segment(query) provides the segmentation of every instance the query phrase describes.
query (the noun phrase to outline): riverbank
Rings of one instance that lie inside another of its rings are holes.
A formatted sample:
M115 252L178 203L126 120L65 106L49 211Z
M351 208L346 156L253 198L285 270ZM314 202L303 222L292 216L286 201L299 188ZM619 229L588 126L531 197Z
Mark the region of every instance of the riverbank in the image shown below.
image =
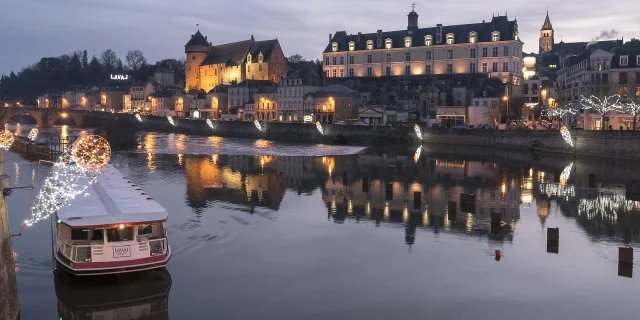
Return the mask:
M125 125L137 126L139 130L151 132L178 133L277 140L313 143L327 143L370 146L399 146L417 144L430 144L447 146L469 146L523 151L531 153L534 157L538 157L543 153L554 153L575 156L582 156L628 160L640 160L640 132L632 131L592 131L570 130L572 145L566 142L558 131L494 130L431 128L422 128L422 140L418 137L412 127L360 126L336 125L323 125L323 134L312 124L265 122L261 123L261 131L251 122L233 122L213 121L211 127L203 119L174 119L173 126L165 117L143 116L141 123L131 114L118 114L92 113L87 120L91 126L102 126L117 118Z

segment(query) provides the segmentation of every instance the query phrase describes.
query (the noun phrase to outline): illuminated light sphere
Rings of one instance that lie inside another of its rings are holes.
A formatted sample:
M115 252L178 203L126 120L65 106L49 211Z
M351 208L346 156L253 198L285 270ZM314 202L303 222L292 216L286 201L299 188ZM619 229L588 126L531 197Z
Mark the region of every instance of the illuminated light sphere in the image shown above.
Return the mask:
M415 124L414 126L414 130L418 138L421 140L423 139L421 130L419 126L417 125L419 124Z
M210 119L206 119L206 122L208 126L212 129L214 128L213 125L212 121Z
M82 138L73 144L71 155L73 159L80 168L91 171L97 171L102 169L107 166L110 160L111 151L109 143L102 137L95 135L90 135Z
M174 120L171 116L167 116L167 119L171 125L175 126L175 124Z
M319 132L323 135L324 135L324 131L322 126L320 122L316 122L316 127Z
M120 224L119 227L119 229L124 229L125 225L124 227L124 224Z
M37 139L38 131L38 129L36 128L32 128L28 136L29 140L34 141Z
M569 130L565 127L567 126L562 126L560 130L561 135L563 139L564 139L566 143L573 147L574 146Z
M85 198L89 198L90 197L90 193L85 193L84 196Z
M262 128L258 120L256 120L255 119L254 124L258 130L262 132Z
M14 141L14 136L10 131L5 129L5 130L0 133L0 149L9 150Z
M141 118L140 114L136 113L135 115L136 119L140 122L142 122L142 118Z

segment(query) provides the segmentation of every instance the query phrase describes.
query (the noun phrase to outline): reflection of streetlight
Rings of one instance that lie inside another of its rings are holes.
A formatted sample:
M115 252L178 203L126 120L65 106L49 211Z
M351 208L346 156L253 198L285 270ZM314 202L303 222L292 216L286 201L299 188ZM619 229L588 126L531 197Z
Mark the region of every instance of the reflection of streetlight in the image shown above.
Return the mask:
M66 115L68 114L63 112L61 115L62 118L67 118L68 115Z

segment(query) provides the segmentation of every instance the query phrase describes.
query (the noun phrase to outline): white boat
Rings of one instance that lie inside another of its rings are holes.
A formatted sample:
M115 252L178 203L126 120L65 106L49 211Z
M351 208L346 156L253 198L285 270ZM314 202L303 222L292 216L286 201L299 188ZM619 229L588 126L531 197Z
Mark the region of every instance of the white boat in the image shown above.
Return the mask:
M76 275L98 275L131 272L165 267L170 258L171 249L168 243L165 225L168 215L166 210L113 166L108 165L94 183L83 194L72 201L70 206L62 207L54 217L54 255L59 265L65 270Z

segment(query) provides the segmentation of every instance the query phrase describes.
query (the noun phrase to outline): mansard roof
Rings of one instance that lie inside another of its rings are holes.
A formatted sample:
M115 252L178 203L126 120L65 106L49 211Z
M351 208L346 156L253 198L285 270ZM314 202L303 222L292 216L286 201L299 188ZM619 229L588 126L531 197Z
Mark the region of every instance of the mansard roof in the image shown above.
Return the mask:
M579 42L566 43L562 41L560 43L554 44L552 52L561 54L580 53L586 50L588 46L607 51L614 49L623 45L623 40L603 40L605 41Z
M616 50L611 62L611 68L640 68L640 64L637 57L640 57L640 40L636 39L632 39L632 40L626 43L621 47ZM620 56L628 56L628 64L625 66L620 66Z
M357 35L349 35L344 31L339 31L334 34L330 42L325 48L324 53L328 53L332 52L332 45L335 41L338 45L338 51L347 51L349 42L353 41L355 44L355 50L366 50L366 45L368 40L372 40L374 49L381 49L385 48L385 40L391 38L393 48L404 47L404 41L406 37L412 38L412 47L425 46L425 36L430 35L433 39L432 45L436 46L446 44L446 35L450 33L454 34L456 44L465 43L469 43L469 32L477 32L477 42L491 42L492 38L492 32L496 31L500 32L501 40L514 40L516 31L518 30L517 21L509 21L506 16L498 16L487 22L460 25L442 26L442 40L440 44L436 43L436 33L437 27L381 32L382 43L380 48L377 43L378 33L370 33Z

